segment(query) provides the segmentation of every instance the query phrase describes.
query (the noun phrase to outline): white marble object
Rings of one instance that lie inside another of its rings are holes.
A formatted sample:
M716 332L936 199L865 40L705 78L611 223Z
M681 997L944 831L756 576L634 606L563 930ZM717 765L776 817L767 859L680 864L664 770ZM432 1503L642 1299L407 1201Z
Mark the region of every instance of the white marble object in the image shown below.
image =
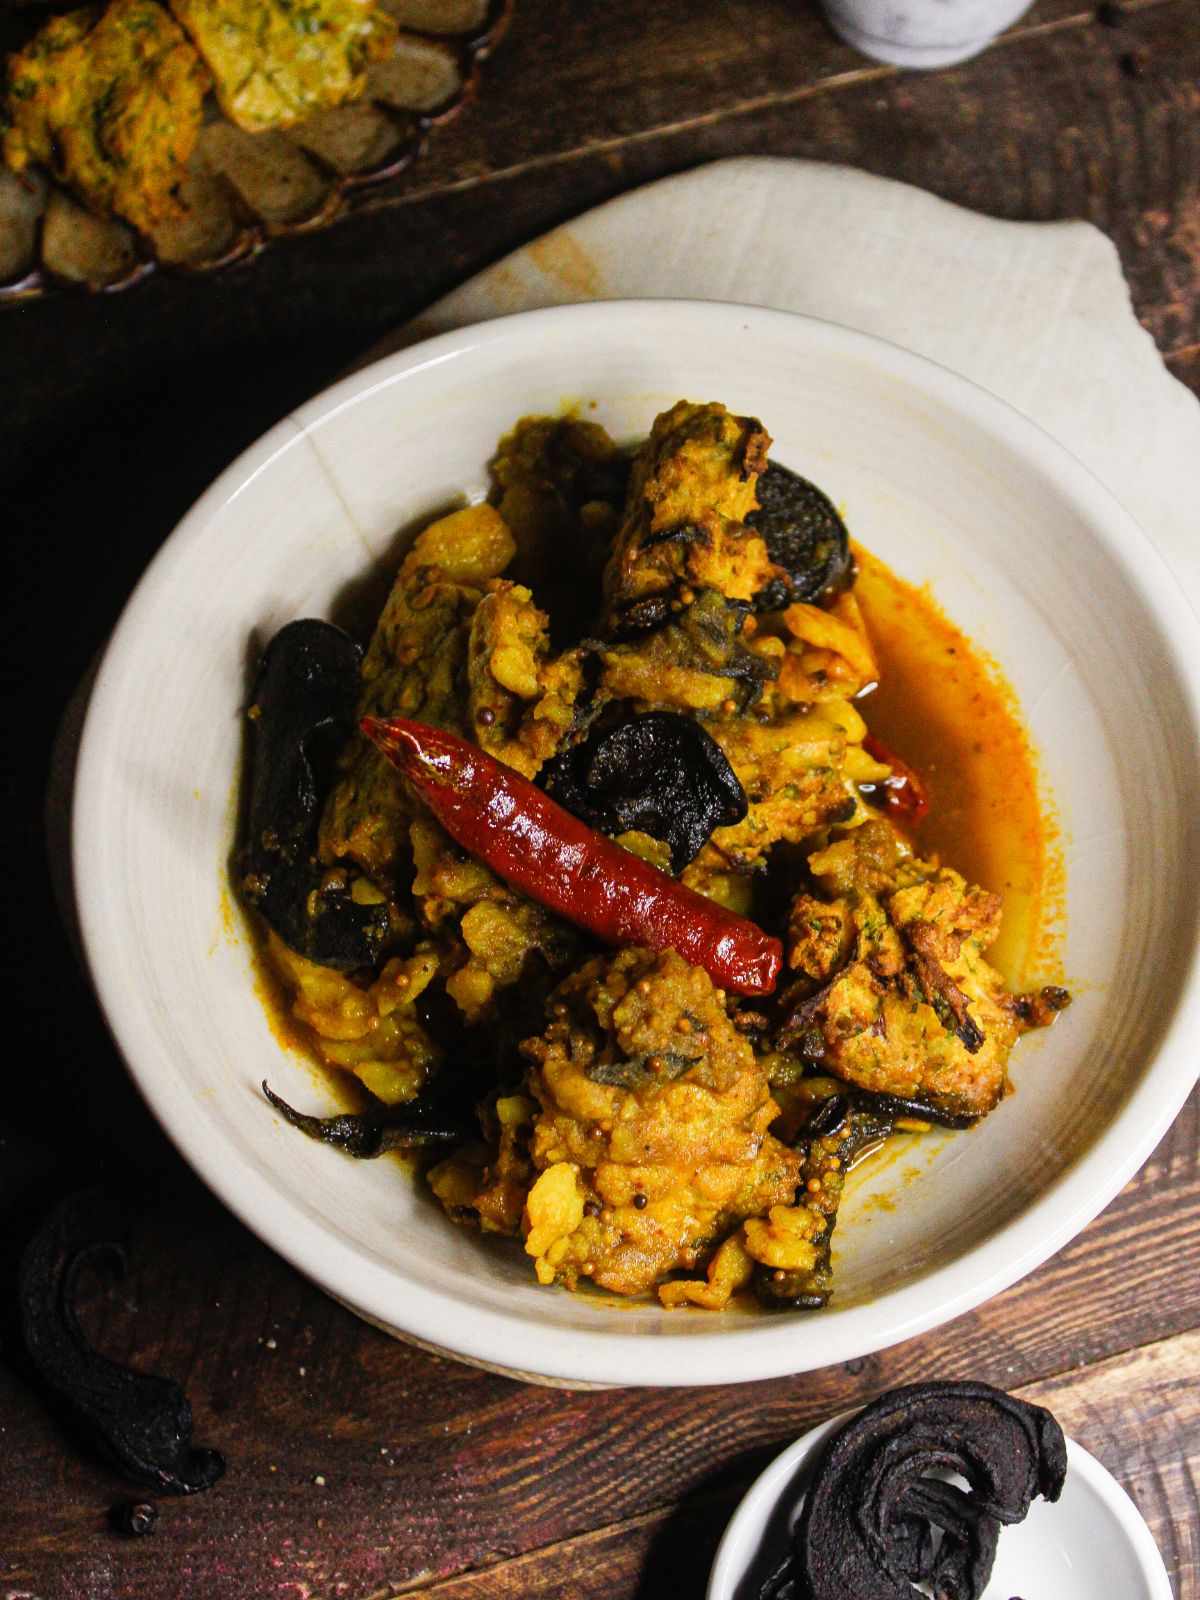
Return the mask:
M999 34L1027 11L1032 0L821 0L830 25L848 43L871 59L899 66L922 69L940 68L966 60L982 52Z

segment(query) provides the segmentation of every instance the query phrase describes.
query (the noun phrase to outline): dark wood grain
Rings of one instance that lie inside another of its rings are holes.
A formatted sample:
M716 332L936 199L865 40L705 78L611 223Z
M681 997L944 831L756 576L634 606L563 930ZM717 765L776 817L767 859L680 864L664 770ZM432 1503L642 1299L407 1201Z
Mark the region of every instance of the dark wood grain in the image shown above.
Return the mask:
M544 43L564 16L587 15L589 60L604 64L614 84L634 83L642 110L667 104L681 67L646 47L615 6L554 7L546 0L526 0L510 38L490 66L489 92L433 150L420 182L442 184L280 249L246 268L204 281L157 279L133 296L32 305L0 315L0 367L12 397L0 438L5 524L21 535L10 580L21 593L37 590L44 544L69 550L84 528L102 557L59 572L54 667L83 670L144 563L198 493L238 450L387 331L466 275L557 222L632 185L711 159L757 151L846 162L904 179L987 213L1040 220L1087 216L1117 241L1139 314L1166 352L1198 343L1200 227L1200 0L1164 0L1136 12L1118 29L1095 26L1081 13L1037 27L952 72L925 76L855 68L801 100L743 99L738 63L720 68L710 40L707 72L716 112L607 135L618 94L598 79L549 79ZM736 8L738 18L774 16L794 71L818 75L823 52L841 50L802 4L781 0ZM37 608L22 608L0 641L6 683L31 681L47 668ZM1148 52L1144 77L1131 79L1120 63L1135 46ZM686 10L710 29L730 12L712 3ZM705 75L692 73L686 94L696 98ZM681 0L671 0L663 13L681 19ZM812 48L796 53L793 27ZM61 471L68 437L70 472Z
M1193 1333L1124 1354L1082 1370L1019 1388L1021 1396L1051 1408L1069 1434L1124 1480L1176 1576L1180 1595L1193 1593L1200 1580L1200 1555L1195 1534L1200 1522L1196 1483L1200 1470L1200 1395L1195 1380L1200 1361L1200 1336ZM701 1595L719 1535L751 1478L691 1496L667 1511L650 1512L549 1545L518 1558L487 1564L458 1578L384 1590L386 1594L419 1592L424 1600L520 1600L525 1597L570 1595L573 1600L605 1600L615 1592Z
M489 68L485 97L436 143L408 186L354 219L218 279L158 281L123 299L67 299L0 315L0 514L12 605L0 639L4 817L15 980L5 1012L9 1067L0 1108L0 1252L8 1251L46 1200L82 1179L117 1182L139 1195L144 1213L129 1279L88 1285L84 1318L106 1349L183 1380L196 1407L198 1438L227 1452L229 1476L210 1496L163 1505L158 1531L137 1543L107 1531L106 1508L126 1487L67 1443L15 1368L0 1367L0 1597L255 1600L365 1600L415 1589L440 1596L699 1596L722 1524L749 1480L779 1447L814 1422L908 1377L971 1374L1044 1397L1140 1498L1168 1560L1178 1600L1197 1600L1195 1402L1200 1312L1200 1101L1195 1097L1146 1167L1089 1229L1029 1279L953 1325L864 1362L742 1389L577 1394L529 1388L397 1345L329 1301L251 1237L190 1177L142 1107L115 1057L58 923L43 858L41 800L56 720L141 569L195 495L255 435L440 292L539 232L632 185L712 159L758 151L844 162L906 180L993 215L1037 220L1088 217L1117 241L1137 312L1183 383L1200 390L1200 0L1146 0L1107 28L1073 0L1047 0L977 62L926 77L871 66L837 43L803 0L663 0L651 8L520 0L516 26Z
M322 1592L343 1581L350 1596L367 1596L582 1538L613 1522L658 1529L679 1502L741 1487L783 1443L816 1422L901 1380L972 1375L1011 1388L1116 1357L1200 1326L1200 1099L1197 1095L1152 1159L1097 1223L1031 1278L954 1325L871 1358L802 1377L736 1388L576 1394L523 1386L400 1346L335 1307L193 1193L146 1217L135 1272L118 1293L92 1293L87 1321L105 1348L182 1378L196 1406L199 1438L227 1452L230 1476L211 1496L167 1506L152 1549L107 1541L106 1557L132 1583L149 1570L180 1585L201 1578L206 1595L254 1600L275 1593L278 1534L288 1532L287 1569ZM68 1456L32 1400L15 1387L0 1391L0 1407L23 1442L6 1475L0 1549L25 1552L10 1577L35 1588L56 1573L64 1596L85 1595L92 1530L116 1484L99 1470ZM236 1538L239 1562L229 1570L229 1545Z

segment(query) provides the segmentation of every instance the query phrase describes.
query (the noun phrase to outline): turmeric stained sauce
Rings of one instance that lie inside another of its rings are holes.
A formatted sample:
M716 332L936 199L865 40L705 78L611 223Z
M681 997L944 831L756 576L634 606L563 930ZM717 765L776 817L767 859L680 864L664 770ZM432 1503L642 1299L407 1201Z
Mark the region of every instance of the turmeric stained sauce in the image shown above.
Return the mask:
M1036 761L1015 698L995 666L943 613L928 591L905 583L868 552L856 547L859 572L855 590L880 665L880 684L859 703L869 728L917 771L931 799L928 815L910 832L911 843L922 856L932 855L1003 898L1002 932L988 957L1014 989L1057 979L1057 935L1061 920L1062 868L1055 824L1039 791Z

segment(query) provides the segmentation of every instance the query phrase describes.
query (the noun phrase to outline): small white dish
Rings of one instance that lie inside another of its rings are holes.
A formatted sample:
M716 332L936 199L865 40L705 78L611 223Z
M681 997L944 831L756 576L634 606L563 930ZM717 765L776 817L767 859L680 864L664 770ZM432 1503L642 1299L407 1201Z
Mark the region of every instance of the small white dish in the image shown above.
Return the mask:
M395 1334L480 1364L563 1384L712 1384L767 1378L865 1355L949 1320L1016 1282L1081 1230L1151 1154L1197 1078L1200 814L1200 629L1161 559L1117 501L1071 456L1017 412L948 371L867 335L785 312L706 302L627 301L555 307L456 331L370 365L301 408L235 461L182 522L147 571L112 636L87 713L74 788L72 862L81 936L101 1006L133 1076L163 1126L200 1175L251 1229L330 1293ZM1022 707L1065 831L1065 970L1076 1000L1051 1031L1020 1042L1011 1068L1017 1091L974 1133L926 1140L849 1192L837 1232L835 1301L821 1314L676 1311L539 1287L519 1246L493 1247L447 1220L425 1188L392 1161L354 1162L288 1128L262 1098L262 1080L305 1110L335 1109L336 1099L274 1032L256 990L252 952L228 889L248 676L256 651L289 619L329 615L346 595L394 574L401 531L462 495L482 495L495 442L522 415L578 404L623 440L645 435L656 413L684 395L762 416L775 438L774 457L818 482L846 511L852 533L911 583L928 583L946 612L1000 664Z
M1024 1522L1002 1530L992 1575L982 1600L1094 1600L1104 1594L1124 1600L1173 1600L1169 1580L1155 1541L1132 1499L1101 1463L1075 1441L1068 1439L1068 1471L1062 1495L1055 1505L1036 1498ZM785 1555L808 1482L823 1443L855 1413L846 1412L811 1430L782 1452L753 1483L734 1514L717 1550L705 1600L757 1600L760 1585Z

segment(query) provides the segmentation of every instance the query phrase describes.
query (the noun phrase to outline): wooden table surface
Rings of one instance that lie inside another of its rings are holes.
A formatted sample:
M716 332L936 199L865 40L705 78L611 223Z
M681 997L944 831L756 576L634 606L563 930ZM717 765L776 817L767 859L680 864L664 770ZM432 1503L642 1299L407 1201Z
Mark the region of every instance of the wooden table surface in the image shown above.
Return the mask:
M88 1284L83 1320L103 1349L181 1379L197 1412L197 1438L227 1454L228 1476L208 1495L163 1503L157 1531L138 1541L108 1532L105 1511L126 1487L69 1443L15 1374L0 1366L0 1599L334 1600L418 1593L432 1600L509 1596L699 1597L722 1526L750 1480L779 1448L815 1422L904 1379L972 1375L1044 1401L1132 1492L1159 1542L1179 1600L1200 1600L1200 1100L1195 1096L1142 1172L1087 1231L1028 1280L950 1326L870 1359L799 1377L732 1389L574 1393L527 1387L412 1351L364 1325L294 1273L225 1213L168 1147L125 1078L59 928L44 863L41 808L53 728L143 565L196 494L238 450L390 328L512 246L636 183L725 155L766 152L841 161L907 180L982 211L1011 218L1090 218L1117 241L1138 313L1176 374L1200 390L1200 2L1136 0L1102 19L1075 0L1045 0L978 61L928 76L867 64L830 36L804 0L661 0L646 6L518 0L518 19L487 71L484 94L401 187L326 233L282 245L251 266L206 280L159 279L123 298L63 298L0 314L3 414L0 513L11 606L3 635L4 797L12 935L9 1066L0 1111L0 1240L9 1257L29 1220L64 1189L100 1180L134 1190L142 1206L134 1266L125 1282Z

